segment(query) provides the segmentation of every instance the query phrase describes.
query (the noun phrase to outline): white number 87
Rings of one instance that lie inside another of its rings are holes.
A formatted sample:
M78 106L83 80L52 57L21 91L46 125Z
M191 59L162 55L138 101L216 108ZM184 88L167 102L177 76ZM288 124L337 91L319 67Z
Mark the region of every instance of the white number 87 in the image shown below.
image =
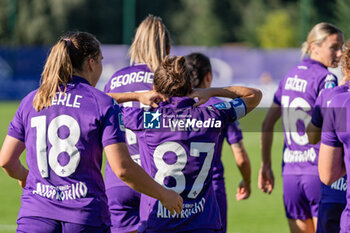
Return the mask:
M167 187L181 194L185 189L186 185L186 177L182 171L185 167L187 163L187 155L185 150L182 145L176 142L170 141L161 144L155 149L154 154L154 161L157 168L157 172L155 175L155 180L160 184L164 185L164 181L165 177L173 177L176 181L175 187ZM199 173L192 186L191 190L188 195L188 199L189 198L195 199L199 194L203 188L204 184L209 172L213 158L215 146L215 143L193 142L190 145L190 156L199 157L201 152L207 154L202 167ZM176 154L177 159L175 163L171 164L166 163L163 157L166 152L172 152Z

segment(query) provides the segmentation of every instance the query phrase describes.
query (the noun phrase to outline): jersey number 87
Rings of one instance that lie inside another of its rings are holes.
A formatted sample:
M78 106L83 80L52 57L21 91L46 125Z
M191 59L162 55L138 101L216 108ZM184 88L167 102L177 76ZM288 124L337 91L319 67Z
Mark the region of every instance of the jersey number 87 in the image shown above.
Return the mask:
M187 154L183 146L176 142L170 141L163 143L156 147L155 151L153 156L155 165L157 168L157 172L155 175L155 180L160 184L164 185L164 181L165 177L173 177L176 181L176 185L173 187L166 187L168 188L177 192L177 193L181 193L185 190L186 184L186 178L183 172L182 172L185 167L187 163ZM204 184L209 172L213 158L214 153L215 143L192 142L190 145L190 156L199 157L201 153L206 153L206 157L204 161L201 169L196 178L188 195L188 199L189 198L195 199L199 194L203 188ZM171 152L175 153L177 159L175 163L169 164L164 160L164 156L167 152Z

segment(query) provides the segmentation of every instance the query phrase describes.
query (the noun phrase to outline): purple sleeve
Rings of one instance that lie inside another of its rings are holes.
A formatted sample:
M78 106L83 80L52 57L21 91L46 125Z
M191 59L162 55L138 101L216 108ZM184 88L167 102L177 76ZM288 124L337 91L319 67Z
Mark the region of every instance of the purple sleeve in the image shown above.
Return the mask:
M13 137L23 142L25 141L25 128L23 122L22 113L23 107L22 109L23 103L24 102L22 102L17 111L14 117L9 126L8 131L8 135Z
M115 103L114 105L110 105L105 116L105 118L102 127L102 143L103 147L105 147L112 144L117 143L125 142L125 135L123 121L121 113L117 104Z
M242 133L240 125L241 124L237 121L236 121L227 125L227 129L226 136L227 142L231 145L237 143L243 139Z
M245 116L247 112L246 106L244 102L241 98L237 98L229 102L225 102L217 103L211 106L215 109L218 109L220 112L223 119L229 121L227 122L231 122L239 119Z
M342 144L337 135L337 127L338 129L337 123L338 121L338 123L344 120L343 118L344 114L346 116L343 111L340 110L334 106L333 107L332 102L329 107L331 108L325 113L324 119L324 123L322 129L322 131L321 142L326 145L334 147L342 147Z
M134 131L143 129L143 110L142 108L130 107L121 107L121 109L124 121L125 127L129 129Z
M316 100L313 111L312 112L312 117L311 121L313 125L319 128L322 128L323 120L322 111L321 113L323 98L323 93L321 93L319 97Z

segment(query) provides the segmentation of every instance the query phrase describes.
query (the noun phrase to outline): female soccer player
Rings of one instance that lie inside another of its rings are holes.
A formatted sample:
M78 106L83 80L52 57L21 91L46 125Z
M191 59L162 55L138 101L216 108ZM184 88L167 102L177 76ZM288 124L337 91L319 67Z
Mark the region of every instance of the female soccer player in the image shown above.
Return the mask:
M335 182L330 186L321 183L321 194L318 213L318 219L316 233L331 233L340 231L340 217L346 205L346 188L347 176L344 176ZM316 101L315 106L312 112L312 118L307 128L307 133L310 143L315 144L319 142L321 138L321 131L325 114L328 109L329 104L335 95L349 91L349 83L350 75L347 69L350 64L349 55L345 53L342 57L340 63L342 72L345 74L341 83L338 87L323 90L317 98ZM348 46L342 46L347 49L348 51Z
M220 210L221 221L223 226L223 232L226 232L227 226L227 202L224 179L224 168L221 159L221 155L224 138L226 138L231 147L237 164L243 178L237 190L236 199L239 200L247 199L249 197L250 193L251 170L249 158L243 143L242 131L241 133L239 122L235 120L235 122L230 123L224 128L223 128L218 140L214 156L216 159L213 163L213 187ZM191 73L191 83L194 88L208 88L211 86L212 78L212 70L209 58L203 54L199 53L192 53L186 56L185 55L186 65ZM223 101L214 97L200 107L204 107L223 102Z
M158 200L141 195L140 217L141 221L139 232L218 232L221 228L220 213L211 181L212 177L212 163L216 160L214 152L217 146L217 140L222 128L228 123L237 120L253 109L260 102L261 92L256 89L242 87L212 88L205 89L191 93L190 73L187 68L183 57L167 57L156 71L154 75L154 89L165 101L159 103L158 107L149 111L138 108L122 107L123 117L130 120L125 122L125 127L134 131L137 135L139 140L141 161L145 170L158 182L166 187L175 191L183 196L184 208L180 214L170 214ZM204 108L195 108L214 96L227 97L235 100L210 105ZM111 95L118 101L126 100L127 95L131 100L133 95L137 96L143 93L130 93L126 94L112 93ZM199 99L197 103L191 98L195 97Z
M281 81L275 94L274 101L267 114L263 123L261 139L262 143L262 163L259 175L258 187L264 192L271 193L274 183L274 179L271 167L271 148L273 137L273 127L277 120L282 116L285 138L285 146L283 156L283 182L284 192L283 197L286 214L291 232L314 232L316 228L318 206L320 194L320 182L317 170L318 145L310 145L305 130L311 118L311 112L313 108L317 97L322 89L337 86L337 81L335 76L327 70L327 67L337 67L341 54L341 47L343 43L343 35L341 31L333 25L326 23L319 23L312 28L308 35L307 40L303 45L302 50L303 56L307 54L309 58L304 58L302 62L294 67Z
M161 200L171 212L180 212L182 208L182 199L178 194L159 185L145 173L143 169L136 164L131 159L124 141L124 134L121 130L119 106L113 104L113 99L94 88L102 71L102 56L99 43L95 37L90 34L82 32L74 32L62 38L53 46L44 68L40 87L26 96L22 101L10 125L0 153L0 164L8 175L18 180L23 189L19 214L17 232L109 232L110 219L101 168L102 160L102 150L104 149L110 164L117 176L131 187ZM19 158L25 148L27 152L26 156L29 171L22 165Z
M144 91L152 90L153 84L153 73L160 64L163 58L170 53L170 35L161 18L149 14L141 23L137 29L133 42L129 50L130 62L130 66L117 71L110 79L104 88L105 93L122 93L134 91ZM112 232L116 232L120 233L136 231L139 223L139 216L140 194L129 187L116 176L107 162L105 173L106 195L107 193L109 208L111 214L112 228ZM132 130L126 129L126 142L132 159L140 164L140 155L138 141L136 135ZM136 101L124 103L123 105L133 107L146 107ZM124 119L127 121L131 119Z

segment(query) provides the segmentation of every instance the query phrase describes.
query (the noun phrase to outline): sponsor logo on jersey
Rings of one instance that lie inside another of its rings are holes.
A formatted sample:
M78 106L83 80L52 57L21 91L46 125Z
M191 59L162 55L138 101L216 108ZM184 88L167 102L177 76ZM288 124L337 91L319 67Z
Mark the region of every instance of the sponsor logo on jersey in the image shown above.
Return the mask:
M33 194L42 196L43 197L50 199L62 201L80 199L86 197L88 190L87 185L83 182L79 182L63 185L65 186L55 186L39 183L38 181L36 189L32 191Z
M298 75L293 76L295 77L288 77L285 84L285 90L290 90L294 91L301 92L305 93L306 92L306 88L308 83L306 80L298 78Z
M283 160L285 163L289 163L308 162L315 162L316 157L316 153L314 149L315 148L309 148L309 149L304 151L296 150L291 150L287 148L286 148L283 154Z
M143 125L145 129L159 129L161 126L161 112L160 114L158 109L156 112L144 112L143 119Z
M182 211L178 215L176 212L173 214L169 213L171 212L163 206L159 200L158 203L158 207L157 214L157 218L179 218L183 219L186 218L190 218L195 215L202 213L205 209L205 205L206 201L204 197L200 200L200 201L192 203L185 203L184 202Z
M342 178L341 178L334 182L331 186L332 189L340 191L346 191L347 189L347 183L346 178L345 180L343 176Z

